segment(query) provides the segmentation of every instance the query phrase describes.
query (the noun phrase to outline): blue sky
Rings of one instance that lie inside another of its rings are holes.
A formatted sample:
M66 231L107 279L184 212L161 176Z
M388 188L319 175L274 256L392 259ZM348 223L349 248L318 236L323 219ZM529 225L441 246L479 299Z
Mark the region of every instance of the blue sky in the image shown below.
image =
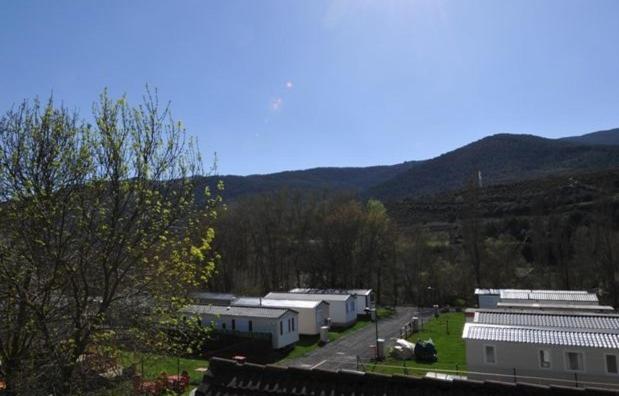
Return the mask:
M130 101L138 102L146 83L159 89L160 99L171 100L173 112L199 140L206 158L217 152L219 174L247 174L325 166L364 166L430 158L482 137L497 132L532 133L554 138L619 126L619 1L588 0L532 1L311 0L183 1L0 1L0 111L26 98L54 96L87 116L93 101L105 86L116 96L127 93Z

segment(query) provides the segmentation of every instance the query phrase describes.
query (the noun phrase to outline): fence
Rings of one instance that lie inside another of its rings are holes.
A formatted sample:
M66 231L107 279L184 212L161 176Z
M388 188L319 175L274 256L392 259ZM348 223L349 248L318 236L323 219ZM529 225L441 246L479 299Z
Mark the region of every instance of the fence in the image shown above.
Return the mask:
M442 374L445 379L462 379L489 380L512 383L520 383L554 385L560 385L569 387L584 388L602 388L615 390L619 390L619 382L610 382L587 380L581 375L577 373L572 373L573 378L544 377L542 376L524 375L514 368L510 374L504 374L473 371L461 368L456 364L453 369L441 369L430 366L427 368L407 366L406 361L402 361L402 365L384 364L379 363L370 359L362 359L357 356L356 365L358 371L371 372L376 372L388 374L398 374L417 377L426 375L429 373L435 373ZM348 361L340 360L341 363L351 363ZM329 360L332 362L338 361L336 360Z

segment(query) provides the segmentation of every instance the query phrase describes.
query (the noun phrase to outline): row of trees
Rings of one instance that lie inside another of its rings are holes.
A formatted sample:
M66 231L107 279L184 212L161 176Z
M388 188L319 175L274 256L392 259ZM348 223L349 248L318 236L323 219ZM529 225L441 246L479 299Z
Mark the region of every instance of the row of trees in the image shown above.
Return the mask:
M194 189L191 176L202 173L200 156L181 125L172 120L168 107L159 105L156 94L147 91L142 105L130 106L124 97L114 101L104 92L95 106L89 123L51 100L46 104L26 102L0 117L0 318L0 376L6 383L8 395L75 394L88 388L86 374L95 358L118 345L116 337L138 338L143 342L164 345L165 334L157 323L175 316L187 290L205 280L214 268L209 246L214 235L208 224L214 214L213 210L198 210L194 204ZM217 199L211 198L206 203L211 208L217 205Z
M343 194L306 194L284 190L276 193L257 196L234 203L219 218L216 225L218 232L215 247L222 257L217 269L217 273L211 280L211 285L214 289L233 290L254 294L305 286L350 288L359 287L372 287L381 291L389 268L395 261L396 230L381 202L371 200L364 205L351 196Z
M375 288L382 303L432 304L436 303L465 304L474 303L472 291L476 287L518 287L527 288L598 289L604 301L617 306L619 236L617 214L611 193L601 191L597 200L584 211L493 219L482 218L477 208L478 188L472 184L459 220L453 225L439 231L428 226L399 227L389 216L383 205L373 199L364 204L352 195L307 193L284 191L256 196L233 203L217 222L218 235L216 247L222 258L210 288L259 295L272 290L286 290L293 287Z

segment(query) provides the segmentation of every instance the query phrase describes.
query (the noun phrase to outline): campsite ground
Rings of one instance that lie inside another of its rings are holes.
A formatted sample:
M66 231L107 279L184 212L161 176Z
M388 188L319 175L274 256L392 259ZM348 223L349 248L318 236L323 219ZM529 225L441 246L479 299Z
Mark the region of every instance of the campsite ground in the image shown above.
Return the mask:
M433 318L424 324L424 329L407 339L413 343L419 340L425 340L432 339L436 347L438 355L438 361L433 363L425 363L413 361L405 361L397 360L392 357L388 357L383 361L377 364L375 363L364 364L365 371L371 371L392 374L407 374L411 375L422 376L429 371L439 371L444 370L450 374L457 374L461 371L466 371L465 345L461 337L465 320L464 313L442 313L438 318Z
M285 359L282 363L289 366L310 367L319 367L325 369L357 369L357 357L363 360L367 360L371 358L374 352L371 346L375 344L375 325L369 323L361 328L346 334L321 347L310 350L302 356L292 359ZM413 307L397 307L391 316L378 320L379 337L385 339L388 347L393 344L395 337L399 336L400 329L404 323L410 322L411 318L417 314L417 309ZM430 312L422 311L424 317L429 317Z

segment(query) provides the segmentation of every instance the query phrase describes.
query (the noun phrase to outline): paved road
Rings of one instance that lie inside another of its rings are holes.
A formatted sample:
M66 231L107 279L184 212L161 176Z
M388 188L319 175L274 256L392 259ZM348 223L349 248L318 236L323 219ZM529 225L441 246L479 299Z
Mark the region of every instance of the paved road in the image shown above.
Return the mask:
M357 369L357 356L363 359L373 358L375 352L369 347L375 344L375 325L372 323L357 331L315 350L306 356L286 362L289 366L308 367L318 368L331 370L344 369ZM379 337L385 339L386 345L386 351L392 346L399 334L400 329L405 323L410 322L411 318L417 314L417 309L414 307L397 307L396 312L390 317L385 319L379 320ZM422 311L424 319L430 316L431 312L426 310Z

